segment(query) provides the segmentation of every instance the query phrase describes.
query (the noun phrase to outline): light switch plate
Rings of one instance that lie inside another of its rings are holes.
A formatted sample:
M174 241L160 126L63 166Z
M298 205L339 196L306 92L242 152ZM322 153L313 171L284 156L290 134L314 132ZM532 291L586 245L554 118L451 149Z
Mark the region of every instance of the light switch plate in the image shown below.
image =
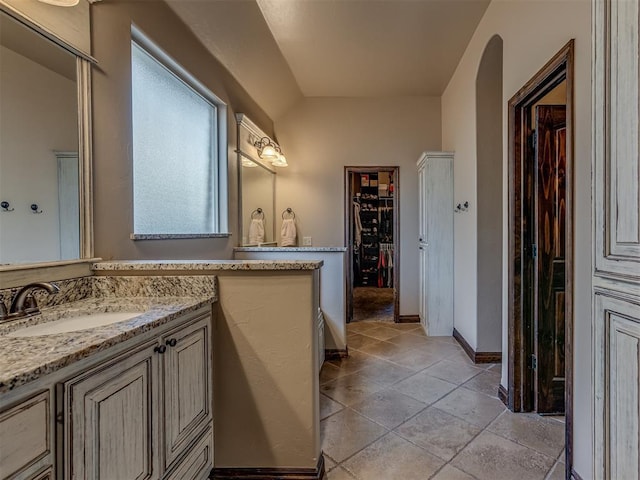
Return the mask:
M312 246L312 237L303 237L303 246Z

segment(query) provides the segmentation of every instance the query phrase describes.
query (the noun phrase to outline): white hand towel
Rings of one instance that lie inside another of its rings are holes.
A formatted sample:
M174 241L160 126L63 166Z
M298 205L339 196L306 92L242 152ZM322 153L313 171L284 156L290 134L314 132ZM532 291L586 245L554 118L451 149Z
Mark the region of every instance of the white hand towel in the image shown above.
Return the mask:
M258 244L264 242L264 223L262 218L255 218L251 220L249 228L249 244Z
M283 220L281 231L281 246L296 246L296 241L297 233L294 218L287 218Z

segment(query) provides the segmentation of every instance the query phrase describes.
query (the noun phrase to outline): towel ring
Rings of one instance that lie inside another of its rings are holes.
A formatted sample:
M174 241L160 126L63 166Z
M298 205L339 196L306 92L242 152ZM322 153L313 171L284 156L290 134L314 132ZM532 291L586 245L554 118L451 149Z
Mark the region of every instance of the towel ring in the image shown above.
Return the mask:
M265 217L263 210L260 208L258 208L252 212L251 215L251 219L255 219L259 218L264 219Z
M295 219L295 214L291 208L286 208L282 213L282 219L289 218ZM286 214L290 215L289 217L285 217Z

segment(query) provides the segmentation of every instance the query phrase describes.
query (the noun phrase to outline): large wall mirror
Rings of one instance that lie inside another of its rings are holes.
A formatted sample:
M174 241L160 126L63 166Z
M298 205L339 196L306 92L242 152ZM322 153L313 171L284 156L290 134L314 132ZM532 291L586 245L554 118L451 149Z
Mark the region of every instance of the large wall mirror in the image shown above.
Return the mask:
M90 197L90 154L88 86L90 63L19 20L17 16L0 10L0 149L0 265L11 266L37 263L75 260L92 256Z
M240 198L240 210L239 215L242 226L242 233L241 246L247 246L276 245L275 230L275 171L260 160L254 144L266 135L242 113L236 116L238 123L238 163Z

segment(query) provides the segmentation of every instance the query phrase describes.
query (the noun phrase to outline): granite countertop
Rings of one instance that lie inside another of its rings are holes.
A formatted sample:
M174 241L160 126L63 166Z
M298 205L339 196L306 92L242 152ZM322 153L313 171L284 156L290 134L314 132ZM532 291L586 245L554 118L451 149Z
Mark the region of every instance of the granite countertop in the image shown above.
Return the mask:
M69 297L69 302L41 307L41 314L0 324L0 394L16 388L124 341L168 323L182 315L196 310L217 300L216 279L212 276L202 276L150 277L141 276L137 277L88 277L71 281L73 293L82 290L82 298ZM141 312L130 319L109 325L65 333L27 337L9 337L9 333L24 327L89 313L100 312ZM62 285L60 294L51 297L66 296L71 290ZM78 283L90 284L83 289L78 289Z
M315 247L311 246L295 247L258 247L254 246L252 247L238 247L234 248L234 251L239 252L312 252L346 252L348 248L344 247Z
M323 265L323 261L309 260L160 260L154 261L138 260L132 261L123 260L119 261L98 262L93 264L92 269L96 271L132 271L136 270L143 271L163 270L174 271L184 270L223 271L288 271L313 270L318 269Z

